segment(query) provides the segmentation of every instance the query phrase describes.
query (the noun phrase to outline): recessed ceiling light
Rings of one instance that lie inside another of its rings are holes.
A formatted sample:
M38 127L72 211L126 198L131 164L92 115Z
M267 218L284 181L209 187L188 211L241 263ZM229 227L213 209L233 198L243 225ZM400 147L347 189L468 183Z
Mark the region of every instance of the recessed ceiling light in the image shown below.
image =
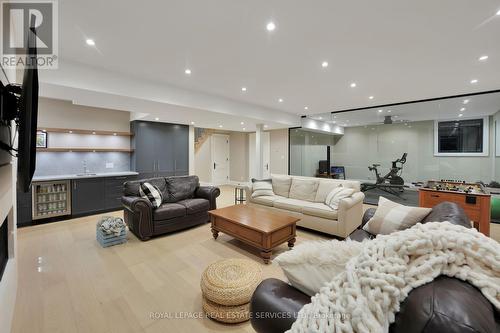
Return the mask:
M379 109L378 112L381 113L384 111L381 109Z
M118 133L113 133L114 136L118 135L116 134Z
M242 128L243 131L247 130L245 129L247 128Z
M458 117L462 117L463 115L464 114L459 114Z
M278 102L282 103L284 101L282 100L284 99L280 98L279 97Z
M185 73L186 75L190 75L192 73L191 69L187 68L186 70L185 68Z
M472 84L477 84L478 83L478 79L473 79L469 82Z
M352 88L354 88L358 85L357 84L353 82L353 83L350 84L351 89Z
M466 109L467 108L463 107L459 110L462 112L466 110Z
M325 68L329 66L329 63L327 61L323 61L321 65L324 69Z
M244 125L244 122L240 122L240 125Z
M223 126L224 125L219 125L219 128L222 128Z
M497 11L496 15L499 16L500 16L500 10L498 11Z
M271 21L272 22L268 22L266 26L266 29L269 31L274 31L276 29L276 25L275 23Z
M94 135L97 133L95 131L91 133Z
M470 100L469 99L465 99L463 102L463 104L468 104Z
M269 126L266 124L265 123L264 128L267 128Z
M374 99L374 96L369 96L369 99L372 100Z
M191 121L190 124L193 125L196 123L193 121Z
M70 129L69 134L72 134L74 132L71 130Z
M333 118L336 119L337 117L335 114Z
M489 57L486 55L482 55L484 56L479 57L479 61L486 61Z
M159 118L157 117L156 116L155 121L159 121Z
M87 45L91 46L95 46L95 41L92 39L87 39L86 42Z
M398 118L400 116L396 115L395 114L394 118Z
M306 106L305 105L304 110L308 110L308 106Z
M389 113L390 113L393 111L391 110L386 111Z
M242 92L246 92L247 90L247 88L246 87L242 87L241 90Z
M322 120L324 118L320 116L320 117L317 118L320 120Z

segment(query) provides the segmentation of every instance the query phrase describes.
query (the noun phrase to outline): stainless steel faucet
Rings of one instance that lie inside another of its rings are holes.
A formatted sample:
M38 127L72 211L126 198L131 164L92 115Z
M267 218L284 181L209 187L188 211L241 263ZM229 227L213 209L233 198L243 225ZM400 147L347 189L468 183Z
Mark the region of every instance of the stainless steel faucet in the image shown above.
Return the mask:
M89 172L87 165L87 162L88 161L84 160L82 161L84 174L90 173Z

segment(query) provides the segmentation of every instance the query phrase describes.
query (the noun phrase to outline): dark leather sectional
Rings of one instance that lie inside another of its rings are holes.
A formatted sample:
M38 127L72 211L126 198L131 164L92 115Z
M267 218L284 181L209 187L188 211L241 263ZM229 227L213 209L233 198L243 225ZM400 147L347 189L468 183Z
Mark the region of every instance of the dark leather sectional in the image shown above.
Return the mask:
M480 291L470 284L461 280L444 276L440 276L432 282L413 290L401 305L401 310L396 316L396 320L389 328L389 333L487 333L500 332L500 315ZM251 324L258 333L271 333L284 332L291 327L299 310L306 304L310 302L310 297L286 283L277 279L266 279L257 288L253 295L251 302L251 309L252 313ZM470 224L462 208L453 203L445 202L434 207L431 213L424 219L423 223L433 221L447 221L470 228ZM368 209L365 213L361 227L350 235L351 239L359 241L374 236L361 229L363 225L372 217L376 209Z
M122 198L122 202L124 209L124 218L130 230L141 240L147 240L154 236L167 233L197 225L209 222L208 210L216 209L216 199L220 194L219 188L207 186L200 186L198 176L182 176L180 177L160 177L127 182L124 185L124 194ZM140 184L144 182L148 182L158 187L162 194L163 198L163 202L159 208L153 208L150 202L146 199L141 198L139 191Z

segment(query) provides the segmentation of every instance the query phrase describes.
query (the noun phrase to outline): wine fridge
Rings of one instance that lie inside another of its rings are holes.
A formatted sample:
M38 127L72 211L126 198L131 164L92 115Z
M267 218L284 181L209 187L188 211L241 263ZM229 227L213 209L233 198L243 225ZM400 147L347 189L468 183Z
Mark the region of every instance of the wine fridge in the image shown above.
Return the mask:
M71 213L71 189L69 180L64 180L60 181L33 182L32 189L33 212L32 216L33 220L42 219L59 216L70 215Z

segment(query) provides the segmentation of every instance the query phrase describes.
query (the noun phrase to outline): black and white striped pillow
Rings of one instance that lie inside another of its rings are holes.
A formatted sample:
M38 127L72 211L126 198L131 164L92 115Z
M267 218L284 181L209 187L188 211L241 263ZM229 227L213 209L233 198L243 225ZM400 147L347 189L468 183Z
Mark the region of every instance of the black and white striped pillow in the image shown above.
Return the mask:
M158 208L162 203L163 198L161 192L158 188L158 187L147 182L141 183L141 184L139 188L139 192L142 198L149 200L154 208Z

